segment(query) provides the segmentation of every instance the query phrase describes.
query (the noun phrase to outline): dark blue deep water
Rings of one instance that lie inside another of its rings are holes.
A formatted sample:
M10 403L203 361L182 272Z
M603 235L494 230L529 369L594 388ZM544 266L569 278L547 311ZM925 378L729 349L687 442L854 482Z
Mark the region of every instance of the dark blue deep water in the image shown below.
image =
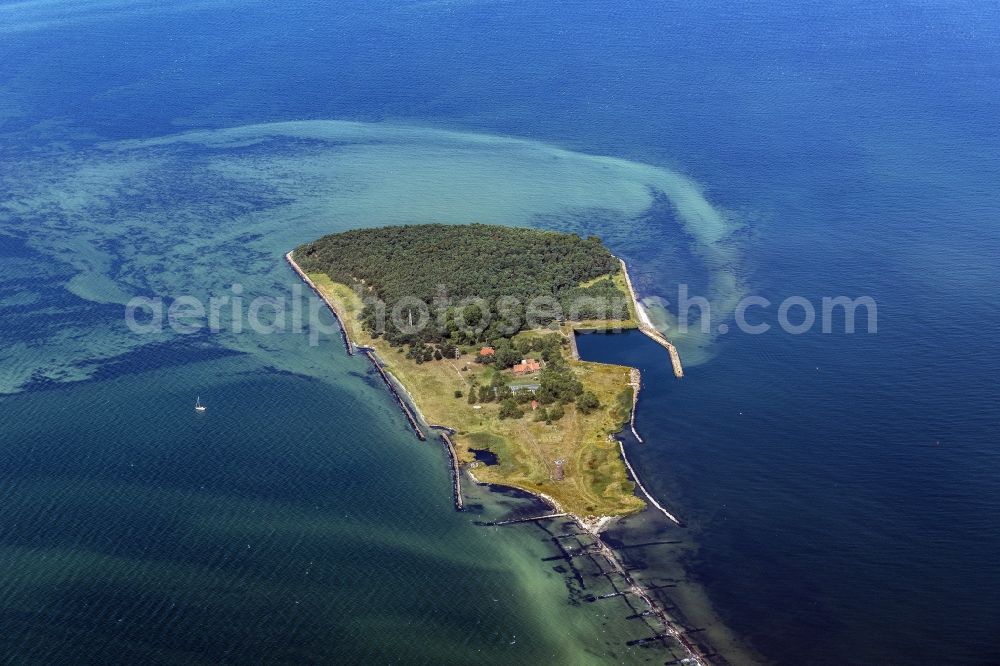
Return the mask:
M735 227L708 257L672 202L659 200L642 213L593 204L555 214L535 190L525 195L535 225L598 234L631 265L639 293L674 300L678 283L704 292L721 273L775 304L749 317L775 326L762 336L739 333L728 311L719 321L732 329L696 352L682 382L671 378L662 349L640 337L580 336L584 357L634 364L644 371L637 425L646 442L628 444L645 485L689 522L682 564L720 620L762 659L784 664L1000 663L1000 453L1000 310L996 303L1000 250L1000 10L977 2L449 2L28 2L0 2L0 474L0 660L33 663L330 662L337 658L445 663L583 659L558 636L607 634L584 648L593 662L658 659L621 648L644 633L592 613L545 625L566 603L564 582L538 562L549 554L534 533L509 532L502 550L450 512L441 452L414 448L399 415L359 363L338 356L335 342L164 340L138 348L122 343L119 304L107 281L70 283L79 272L99 273L131 294L226 286L242 274L259 289L290 289L280 252L322 232L322 214L347 227L332 205L295 212L296 199L313 181L287 175L282 158L320 152L308 138L245 146L158 148L106 161L107 143L289 120L353 120L516 137L680 171ZM873 297L878 307L878 333L810 330L798 336L778 330L777 304L791 295L816 303L840 295ZM412 181L397 204L348 212L358 225L438 219L451 206L416 205ZM485 220L524 223L490 202L505 185L493 172L482 195ZM189 403L197 391L211 399L210 420L189 422ZM381 182L407 178L390 157L371 162ZM238 161L266 185L242 188L229 166ZM646 516L632 525L658 539L665 529ZM654 549L640 556L653 572L660 556ZM265 232L279 209L282 232ZM338 192L365 192L354 181Z

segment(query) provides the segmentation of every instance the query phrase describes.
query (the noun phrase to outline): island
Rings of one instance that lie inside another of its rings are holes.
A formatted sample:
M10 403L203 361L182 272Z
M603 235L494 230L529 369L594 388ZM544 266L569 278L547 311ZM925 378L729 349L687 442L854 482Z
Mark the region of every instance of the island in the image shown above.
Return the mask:
M584 518L620 516L640 511L646 505L635 491L634 474L615 435L630 422L641 380L635 368L581 361L576 351L575 331L642 329L667 347L678 369L676 350L649 323L636 299L625 266L597 237L483 224L456 225L428 224L361 229L330 235L298 247L286 258L338 316L348 349L368 352L389 387L407 395L399 400L417 434L423 438L418 421L440 428L451 452L456 484L460 464L471 468L477 481L522 489L545 498L555 509ZM650 498L671 519L680 522Z

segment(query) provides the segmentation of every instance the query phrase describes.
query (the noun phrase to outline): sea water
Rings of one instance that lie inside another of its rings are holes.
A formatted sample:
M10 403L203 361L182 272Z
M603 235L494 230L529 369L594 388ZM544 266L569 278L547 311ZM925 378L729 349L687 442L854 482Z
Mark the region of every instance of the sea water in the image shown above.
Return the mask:
M648 512L609 531L625 556L671 605L734 662L758 657L783 663L997 662L997 455L997 202L997 14L977 3L618 4L505 2L267 3L218 1L194 3L0 3L0 297L3 653L29 661L326 661L338 658L427 661L663 661L665 653L626 646L650 633L621 602L588 602L540 528L484 529L451 509L445 460L435 443L419 444L361 359L345 357L335 334L313 346L299 334L133 334L123 323L129 297L231 296L296 298L281 254L302 241L350 227L428 221L518 224L600 235L630 266L640 295L670 301L652 313L680 345L686 378L674 380L661 349L630 338L580 338L584 355L639 364L645 377L636 423L645 443L625 442L645 486L689 524L682 532ZM785 333L776 306L791 295L816 303L840 295L873 297L878 305L878 333ZM685 284L714 308L710 329L676 330L678 288ZM766 335L745 335L734 324L735 305L751 293L775 304L750 316L773 327ZM529 501L470 487L485 515L533 510ZM210 409L200 416L191 409L198 394Z

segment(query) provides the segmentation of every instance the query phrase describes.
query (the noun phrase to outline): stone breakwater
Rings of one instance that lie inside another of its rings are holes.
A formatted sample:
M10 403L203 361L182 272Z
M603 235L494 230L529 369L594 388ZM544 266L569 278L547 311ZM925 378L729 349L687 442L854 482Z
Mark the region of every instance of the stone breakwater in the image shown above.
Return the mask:
M294 260L293 256L293 252L289 252L284 256L287 262L297 274L314 292L323 301L338 320L343 343L348 354L353 356L355 352L355 347L347 332L345 316L339 309L330 299L326 297L314 282L301 268Z
M639 443L643 443L643 440L638 433L636 427L636 416L639 393L641 389L641 372L636 368L630 368L630 385L633 390L633 397L632 408L630 418L630 425L632 434Z
M419 440L424 441L426 437L420 427L417 419L407 402L401 397L397 389L398 382L385 370L380 361L372 349L365 347L364 352L370 361L383 380L386 386L397 402L412 429Z
M628 272L627 266L623 260L619 259L635 310L639 330L659 344L667 349L670 357L673 371L677 378L683 378L684 372L679 353L675 346L657 329L653 325L645 309L639 301Z
M461 485L461 471L456 450L450 436L454 434L454 430L446 426L436 425L429 425L430 428L440 430L440 438L444 445L449 459L450 467L450 473L452 484L454 506L456 511L464 511L464 503Z
M315 283L294 260L293 253L289 252L284 256L287 262L299 276L323 301L337 318L340 325L341 334L348 354L354 355L355 351L363 352L377 372L400 408L416 437L423 442L427 439L420 425L421 420L427 422L420 413L409 391L386 369L374 349L370 347L356 345L350 338L347 332L344 316L334 302L325 296ZM442 431L440 435L448 457L452 484L454 506L457 511L464 511L464 503L461 485L461 468L456 450L451 438L455 431L447 426L428 424L429 428ZM403 398L400 392L404 393L409 400Z

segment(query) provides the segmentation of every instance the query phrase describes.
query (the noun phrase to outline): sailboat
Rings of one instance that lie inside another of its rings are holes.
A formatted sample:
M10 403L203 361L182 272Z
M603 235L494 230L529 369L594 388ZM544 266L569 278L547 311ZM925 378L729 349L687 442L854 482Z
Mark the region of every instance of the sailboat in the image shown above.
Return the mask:
M196 399L195 411L199 412L203 412L206 411L207 407L201 404L200 401L200 396Z

